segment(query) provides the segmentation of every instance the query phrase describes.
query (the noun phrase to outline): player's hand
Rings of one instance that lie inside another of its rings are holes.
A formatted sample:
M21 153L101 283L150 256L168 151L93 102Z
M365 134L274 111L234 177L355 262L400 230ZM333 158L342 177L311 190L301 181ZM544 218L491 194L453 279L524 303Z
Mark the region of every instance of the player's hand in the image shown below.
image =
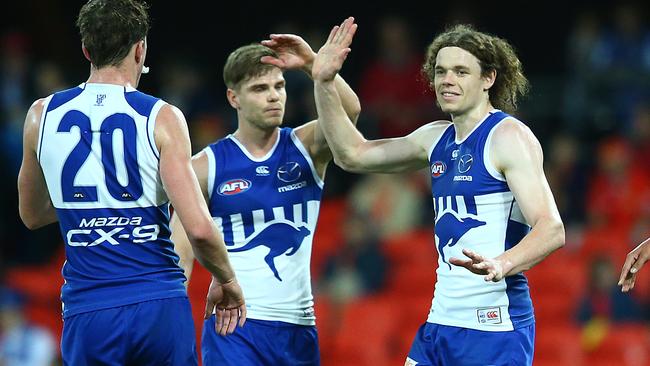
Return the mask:
M500 259L484 257L473 251L468 249L462 249L462 253L470 259L461 259L453 257L449 259L450 263L457 266L463 267L475 274L484 275L484 280L487 282L491 281L493 282L497 282L504 278L504 274L503 265Z
M646 261L650 260L650 238L642 243L629 253L626 257L618 283L619 286L622 286L622 292L627 292L634 288L636 277L638 272Z
M305 40L299 36L291 34L271 34L268 40L263 40L261 44L270 48L276 52L279 57L265 56L259 60L263 63L274 65L282 69L301 69L310 74L311 74L312 67L316 54Z
M357 25L354 21L354 17L349 17L343 21L342 25L333 27L327 40L320 49L314 61L312 69L312 76L314 80L323 81L329 81L333 80L342 67L343 63L351 50L349 47L357 29Z
M216 306L216 316L215 329L218 334L223 335L232 334L238 323L240 327L244 325L246 318L246 307L242 291L236 279L233 279L227 283L221 284L213 277L208 292L204 317L207 320L211 315Z

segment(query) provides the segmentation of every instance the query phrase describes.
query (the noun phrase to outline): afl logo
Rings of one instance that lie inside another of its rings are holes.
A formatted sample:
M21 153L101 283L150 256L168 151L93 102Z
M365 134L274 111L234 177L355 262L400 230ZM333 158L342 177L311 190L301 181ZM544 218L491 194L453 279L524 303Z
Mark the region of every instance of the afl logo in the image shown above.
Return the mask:
M437 178L443 175L446 171L446 165L441 161L435 161L431 166L431 175L433 178Z
M244 192L248 190L252 186L251 182L245 179L234 179L225 182L220 185L218 189L218 194L226 196L239 194Z

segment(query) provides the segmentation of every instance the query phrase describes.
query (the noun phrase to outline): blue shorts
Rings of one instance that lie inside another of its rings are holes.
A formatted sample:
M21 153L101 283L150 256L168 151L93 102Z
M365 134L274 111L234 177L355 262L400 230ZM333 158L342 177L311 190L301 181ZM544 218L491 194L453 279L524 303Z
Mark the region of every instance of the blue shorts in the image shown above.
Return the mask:
M177 297L143 302L73 315L65 319L61 344L63 364L73 366L90 366L171 365L197 365L195 330L191 313L190 303L186 297Z
M262 365L287 366L315 366L320 365L320 358L317 333L315 326L305 326L276 321L268 321L252 319L247 319L243 327L237 327L233 334L226 336L219 336L215 330L215 315L204 322L202 340L202 360L204 366L258 366Z
M443 365L466 366L513 366L532 365L534 348L535 324L511 331L499 332L491 332L429 323L427 322L419 328L414 340L405 365L432 366Z

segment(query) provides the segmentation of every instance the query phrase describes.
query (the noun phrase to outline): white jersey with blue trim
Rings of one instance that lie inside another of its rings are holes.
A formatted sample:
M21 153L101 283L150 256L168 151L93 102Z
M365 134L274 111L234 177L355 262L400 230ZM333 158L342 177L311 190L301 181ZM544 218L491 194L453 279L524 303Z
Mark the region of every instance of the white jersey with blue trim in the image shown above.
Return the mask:
M279 132L277 141L267 155L259 159L252 156L236 138L231 135L205 148L209 163L208 178L209 208L215 222L223 234L231 262L246 298L247 316L252 319L279 321L302 325L315 325L311 287L310 264L313 237L318 216L323 186L323 182L317 173L310 156L291 128L282 128Z
M156 116L165 103L159 99L120 85L83 83L78 87L56 93L46 99L40 127L37 154L66 245L66 262L62 270L65 281L61 295L64 306L64 316L155 299L185 296L183 283L185 279L170 239L168 201L159 174L159 156L153 134Z
M497 125L506 118L513 118L497 109L488 114L463 141L456 141L456 132L453 124L449 126L429 150L433 200L435 213L435 242L439 255L436 286L431 309L427 321L432 323L488 331L506 331L530 325L535 321L526 277L521 273L507 277L498 282L485 282L482 276L474 274L462 267L449 264L449 257L466 258L461 249L468 248L487 257L495 257L517 244L530 230L505 179L490 162L489 153L490 140Z

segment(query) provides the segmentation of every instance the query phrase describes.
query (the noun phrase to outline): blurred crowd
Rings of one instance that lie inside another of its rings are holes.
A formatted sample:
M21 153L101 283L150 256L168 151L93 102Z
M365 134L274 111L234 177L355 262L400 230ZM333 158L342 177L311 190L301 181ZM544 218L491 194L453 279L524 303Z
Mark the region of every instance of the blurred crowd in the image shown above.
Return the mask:
M642 8L622 2L607 13L585 9L574 19L562 53L547 56L566 58L563 72L528 74L534 90L516 115L529 125L545 148L545 171L567 229L567 246L553 255L577 262L578 277L584 278L563 321L574 323L581 331L586 350L595 349L610 323L650 324L650 273L643 273L637 288L629 295L621 294L615 283L626 253L650 234L650 28ZM383 293L400 270L396 266L403 265L397 252L409 251L414 233L425 232L424 239L432 243L433 216L428 171L397 175L351 175L332 165L328 168L323 206L336 201L334 250L319 250L319 239L329 234L319 233L315 242L313 271L317 301L346 304ZM29 38L18 30L0 34L0 170L5 172L0 200L0 278L15 278L15 270L41 268L61 259L62 242L56 224L31 233L18 220L16 180L22 154L22 127L26 111L34 99L80 84L53 61L31 59ZM371 31L373 46L368 46L367 63L354 68L347 79L361 99L362 111L358 125L367 138L403 136L428 121L447 118L435 107L435 98L420 73L424 50L407 18L396 16L380 17ZM161 71L143 77L155 79L155 90L142 89L180 107L187 117L195 152L236 129L236 113L226 104L225 92L206 82L205 69L189 60L171 56L159 62ZM299 72L286 74L288 99L284 122L292 128L316 117L311 82L307 75ZM29 365L12 361L13 327L28 325L27 321L6 325L4 313L10 310L17 320L21 305L30 301L29 294L8 279L1 295L0 365ZM432 244L430 256L417 262L424 265L429 277L418 289L431 300L435 261ZM316 49L323 42L326 30L287 27L279 31L300 33ZM42 343L43 352L57 353L47 327L29 331ZM420 312L419 322L424 321L427 309L408 308L410 312ZM536 276L532 276L533 301L539 301L535 291ZM337 329L325 329L323 341ZM352 54L365 51L357 45ZM324 361L328 349L322 346Z

